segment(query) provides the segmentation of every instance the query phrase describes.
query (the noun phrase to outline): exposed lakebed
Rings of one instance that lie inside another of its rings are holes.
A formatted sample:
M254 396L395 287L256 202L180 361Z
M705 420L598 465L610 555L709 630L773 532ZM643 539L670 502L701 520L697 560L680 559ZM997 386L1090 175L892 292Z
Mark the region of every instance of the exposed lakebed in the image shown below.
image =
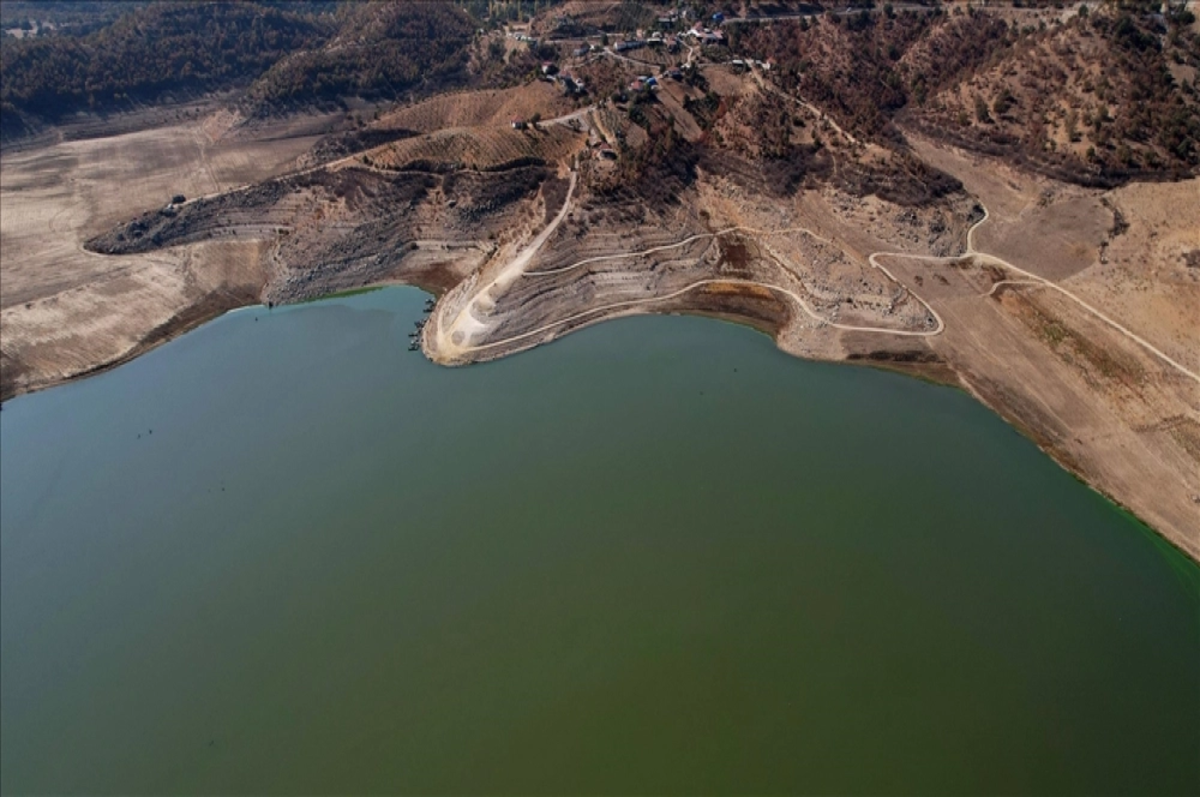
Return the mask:
M706 319L647 317L607 322L511 359L446 370L405 349L425 295L401 287L290 308L237 311L105 375L6 402L0 417L0 782L5 792L771 792L798 791L1189 792L1200 782L1200 568L1072 477L967 395L885 372L793 360L753 331Z

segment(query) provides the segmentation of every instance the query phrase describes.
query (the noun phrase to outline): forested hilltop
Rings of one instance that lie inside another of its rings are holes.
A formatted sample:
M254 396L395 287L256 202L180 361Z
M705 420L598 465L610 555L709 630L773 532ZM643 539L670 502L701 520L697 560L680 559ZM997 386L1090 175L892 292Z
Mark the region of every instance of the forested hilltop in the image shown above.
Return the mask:
M370 3L342 5L335 16L336 33L324 48L301 48L291 57L277 61L247 92L248 108L260 114L291 107L297 103L331 100L354 95L368 100L397 98L419 85L425 93L462 84L467 80L468 50L478 23L460 7L447 3Z
M1031 169L1075 182L1110 185L1141 176L1189 174L1200 164L1200 40L1194 15L1183 4L1105 3L1093 10L1087 5L1042 4L1058 13L1053 22L1034 25L1003 8L977 9L968 4L950 4L926 10L896 9L889 3L876 10L759 26L733 39L739 51L776 63L775 78L783 89L810 99L858 136L885 140L894 120L967 148L1012 159Z
M334 102L345 97L396 98L420 85L431 91L466 80L467 49L478 23L459 3L426 3L155 2L122 4L111 8L99 3L23 4L19 11L8 10L6 24L15 26L0 41L2 131L5 138L22 134L31 124L58 122L80 112L117 112L152 103L226 89L245 88L245 106L250 116ZM30 16L42 11L42 21L30 22Z
M681 33L701 20L718 26L726 38L704 57L718 61L741 56L772 63L771 81L781 90L819 107L853 136L886 144L901 126L1074 182L1108 186L1132 179L1185 176L1200 167L1200 38L1194 14L1183 3L1109 2L1084 4L1012 2L976 7L969 3L837 3L596 0L447 0L443 2L360 2L257 0L206 2L62 0L42 3L14 0L4 5L0 57L0 138L6 141L84 113L107 114L236 89L233 101L244 120L343 105L353 98L376 103L407 102L450 89L510 86L540 78L542 62L559 62L590 37L637 38L653 31ZM777 106L754 121L765 155L796 162L798 154L777 145L789 135L785 106ZM591 101L604 101L624 84L612 80L614 61L596 52L578 68L593 86ZM651 94L632 106L644 126L653 119ZM705 126L723 107L691 107ZM815 151L801 154L808 171L821 162ZM675 139L653 149L660 160ZM497 29L511 22L520 25L505 36Z
M300 13L256 3L157 3L131 10L104 27L81 36L57 35L20 38L5 37L0 46L3 79L0 95L5 119L4 134L17 134L30 120L55 122L80 111L116 111L162 100L167 94L188 95L227 88L252 81L288 53L322 45L336 31L331 14Z

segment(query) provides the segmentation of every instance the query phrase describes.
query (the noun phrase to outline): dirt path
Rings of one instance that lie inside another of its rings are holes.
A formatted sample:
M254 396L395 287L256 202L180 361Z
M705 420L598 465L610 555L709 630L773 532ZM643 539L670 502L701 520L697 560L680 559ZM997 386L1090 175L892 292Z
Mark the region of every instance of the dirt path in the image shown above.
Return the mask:
M1045 287L1043 283L1033 280L1010 280L1006 279L994 283L989 291L980 295L980 298L989 298L993 296L998 288L1008 285L1027 285L1041 287Z
M741 226L731 227L717 232L694 235L675 243L658 246L641 251L591 257L557 269L526 272L524 268L565 217L575 185L575 172L563 207L553 222L490 282L472 296L448 327L437 320L434 335L435 349L430 359L454 358L473 352L493 349L527 340L569 323L604 313L669 301L700 287L716 284L759 287L788 296L807 315L821 324L847 331L876 333L913 337L930 337L940 334L946 328L943 319L928 303L897 280L894 275L871 256L870 263L903 288L925 307L937 324L933 330L901 330L892 328L860 326L834 322L816 312L801 295L786 287L753 280L722 278L705 278L665 295L622 301L588 309L530 331L498 341L477 345L466 345L472 334L487 327L475 317L471 310L482 303L494 306L494 301L488 292L501 283L507 285L519 277L536 277L562 274L592 263L643 256L685 246L698 240L711 239L735 233L746 233L765 237L793 233L805 233L829 245L829 240L806 228L796 227L777 230L764 230ZM454 332L462 332L460 342L454 343Z
M662 69L664 65L654 62L641 60L622 55L608 49L603 49L600 53L602 57L608 57L631 64L639 68L650 67L656 69Z
M814 311L800 295L787 288L759 281L728 278L705 278L665 295L617 302L583 311L527 332L499 341L465 348L463 352L482 351L522 341L537 336L561 326L593 315L667 301L684 295L697 288L707 285L739 285L762 288L784 294L793 300L807 315L825 325L848 331L885 333L902 336L927 337L940 334L945 327L940 318L934 314L939 326L931 331L915 331L848 325L830 321Z
M745 232L763 236L797 233L804 233L824 243L833 245L831 241L806 228L796 227L772 231L761 230L753 228L735 226L713 233L703 233L694 235L675 243L657 246L638 252L596 256L584 259L564 267L540 271L527 271L524 275L528 277L561 274L589 264L611 260L642 256L685 246L698 240L711 239L738 232Z
M856 145L862 145L861 141L846 131L831 117L812 104L798 97L790 95L777 88L768 81L764 80L757 69L751 66L749 71L756 84L764 90L775 95L793 102L813 113L817 118L827 123L838 133ZM742 59L749 63L750 59Z
M930 337L941 333L946 326L939 314L922 298L897 279L892 272L876 261L877 256L893 254L880 252L870 255L869 263L881 271L894 283L899 285L924 306L937 323L933 330L899 330L891 328L848 325L834 322L816 313L802 297L787 288L753 280L721 279L701 280L669 295L629 301L594 309L555 323L566 323L580 316L608 309L667 300L683 294L696 287L715 283L752 285L780 292L794 299L807 315L831 327L851 331L881 333L908 336ZM698 240L713 239L736 233L744 233L763 237L800 233L806 234L826 244L833 245L832 241L805 227L794 227L775 230L766 230L743 226L734 226L712 233L697 234L672 244L662 245L636 252L591 257L557 269L524 272L523 276L532 277L562 274L593 263L626 258L639 257L685 246ZM551 323L547 328L518 336L509 340L477 347L483 349L522 339L556 325Z
M1150 343L1056 283L1020 268L996 256L976 250L974 246L974 233L989 217L988 211L984 207L984 217L968 230L966 255L974 256L986 263L1011 270L1026 278L1025 283L1032 282L1057 291L1088 312L1142 347L1184 375L1200 384L1200 376L1179 363ZM1005 280L1011 283L1019 281Z
M475 349L467 343L477 332L489 328L473 312L475 308L483 306L495 306L490 291L498 287L502 289L520 277L528 263L566 217L571 207L570 203L577 183L577 171L571 170L568 189L561 208L550 224L514 258L499 270L489 283L473 293L448 325L443 323L441 313L434 318L433 346L428 352L433 360L450 360ZM430 337L424 336L428 344Z
M574 120L585 121L587 114L594 110L597 106L593 104L561 116L541 121L539 124L545 125L550 124L562 124L567 125Z
M739 226L731 227L717 232L694 235L675 243L653 247L642 251L590 257L557 269L526 272L525 268L567 215L576 184L576 173L572 170L570 186L562 207L553 221L484 287L474 293L447 327L438 317L435 330L433 359L453 359L472 352L492 349L520 342L590 316L668 301L708 284L738 284L765 288L788 296L810 317L825 325L842 330L917 337L932 337L945 330L945 322L929 303L901 282L878 258L885 257L915 259L943 263L969 256L1012 271L1026 278L1022 280L1005 280L992 287L992 293L1001 284L1033 284L1055 290L1192 380L1200 384L1200 377L1139 336L1056 283L975 248L974 239L977 229L990 218L987 209L981 219L968 229L966 252L956 257L939 257L899 252L874 252L867 258L871 266L880 270L894 283L899 285L925 307L937 324L933 330L908 330L840 324L821 316L799 295L785 287L756 281L712 278L698 281L669 294L619 302L588 309L530 331L503 340L472 346L468 342L478 332L488 327L472 312L476 307L495 306L489 291L497 287L503 288L518 278L559 275L595 263L643 256L685 246L696 241L737 233L767 236L795 233L808 234L826 243L830 242L807 228L797 227L771 231Z

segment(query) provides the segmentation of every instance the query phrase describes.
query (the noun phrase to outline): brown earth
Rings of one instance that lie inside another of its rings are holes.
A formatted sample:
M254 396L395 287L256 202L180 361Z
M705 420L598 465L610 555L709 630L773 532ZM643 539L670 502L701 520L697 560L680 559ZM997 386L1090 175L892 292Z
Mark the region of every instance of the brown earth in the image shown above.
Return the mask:
M1068 469L1139 515L1194 558L1200 558L1200 462L1189 433L1200 420L1200 385L1060 294L1036 285L1006 284L987 296L1000 274L972 263L957 267L897 259L888 263L902 281L922 279L923 295L946 320L946 333L930 341L934 351L951 364L970 391L1023 431ZM1200 181L1130 185L1110 192L1083 192L1039 178L1009 174L994 162L920 142L917 149L972 188L992 214L975 236L975 246L1065 287L1196 373L1200 336L1200 279L1190 274L1181 254L1200 239L1200 228L1180 208L1200 202ZM1089 257L1064 258L1063 241L1090 242ZM1117 208L1127 227L1113 239L1111 208ZM1107 243L1104 264L1095 236ZM1024 227L1021 219L1037 219Z
M249 241L218 241L148 253L105 257L84 250L83 241L138 212L165 206L174 195L199 196L258 181L286 167L318 139L311 116L264 127L252 135L232 135L217 113L178 124L109 136L61 140L53 145L5 153L0 171L0 246L3 277L0 293L0 397L53 384L122 361L161 340L232 307L256 301L265 280L263 244Z

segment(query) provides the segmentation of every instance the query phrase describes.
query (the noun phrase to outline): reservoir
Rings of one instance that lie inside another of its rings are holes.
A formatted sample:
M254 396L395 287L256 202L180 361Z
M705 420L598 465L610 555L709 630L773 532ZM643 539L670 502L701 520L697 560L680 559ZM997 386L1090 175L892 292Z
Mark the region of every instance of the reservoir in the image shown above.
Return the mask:
M0 780L4 793L741 793L790 792L1195 793L1200 787L1200 568L1072 476L965 393L885 372L790 359L759 333L706 318L637 317L601 324L505 361L446 370L405 349L425 294L399 287L284 309L237 311L106 374L7 402L0 413Z

